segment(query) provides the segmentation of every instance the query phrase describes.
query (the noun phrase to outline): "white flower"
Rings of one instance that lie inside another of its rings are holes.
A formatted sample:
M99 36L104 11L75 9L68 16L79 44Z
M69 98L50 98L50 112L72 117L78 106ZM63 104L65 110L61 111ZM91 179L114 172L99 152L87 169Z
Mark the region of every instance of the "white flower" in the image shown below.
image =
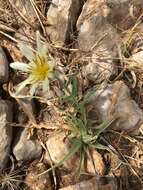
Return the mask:
M16 94L17 96L26 85L30 85L30 95L33 95L35 92L36 88L40 85L42 85L43 91L45 92L49 90L49 79L53 78L54 73L53 72L54 64L55 66L53 58L49 55L48 54L46 45L41 42L40 39L40 35L38 31L37 33L37 49L38 50L34 51L28 46L23 42L19 42L19 47L22 53L29 61L29 63L28 64L19 62L14 62L10 64L10 67L17 70L20 70L28 74L28 78L22 82L17 85L15 89L16 90Z

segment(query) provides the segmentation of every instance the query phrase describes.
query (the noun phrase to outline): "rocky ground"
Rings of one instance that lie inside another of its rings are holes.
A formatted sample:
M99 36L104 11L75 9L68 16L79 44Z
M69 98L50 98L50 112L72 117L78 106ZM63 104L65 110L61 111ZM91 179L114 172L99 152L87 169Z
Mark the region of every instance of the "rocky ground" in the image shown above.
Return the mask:
M142 190L143 176L143 95L142 87L143 81L143 0L4 0L0 0L0 190L85 190L89 189L94 190ZM55 63L53 71L55 78L49 81L49 86L45 92L38 86L36 90L33 90L35 83L25 85L20 93L15 92L19 83L25 80L29 75L25 72L20 72L11 68L10 65L13 62L21 62L28 63L31 50L27 50L24 57L18 44L22 41L27 44L35 53L36 49L36 35L38 30L40 34L40 39L48 51L47 57Z

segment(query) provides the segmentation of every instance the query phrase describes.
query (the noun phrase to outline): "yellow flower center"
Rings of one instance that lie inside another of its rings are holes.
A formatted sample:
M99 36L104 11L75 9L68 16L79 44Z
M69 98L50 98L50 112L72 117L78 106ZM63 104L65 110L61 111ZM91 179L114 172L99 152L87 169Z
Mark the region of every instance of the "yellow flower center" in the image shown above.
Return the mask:
M34 65L31 70L31 73L34 79L34 80L39 81L43 81L48 75L49 69L48 65L47 60L45 57L35 56L34 61L33 59Z

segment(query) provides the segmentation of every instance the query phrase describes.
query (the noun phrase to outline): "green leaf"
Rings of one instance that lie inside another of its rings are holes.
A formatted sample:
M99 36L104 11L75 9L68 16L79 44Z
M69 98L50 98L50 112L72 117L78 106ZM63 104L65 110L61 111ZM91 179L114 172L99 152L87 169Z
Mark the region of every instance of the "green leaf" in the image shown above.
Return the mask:
M76 117L77 116L72 115L71 118L73 125L75 125L79 130L81 134L82 135L86 133L87 132L87 128L86 127L81 119Z
M95 128L95 138L98 138L100 134L112 124L114 120L113 120L109 122L104 122Z
M106 150L112 153L113 153L109 147L96 142L95 144L88 145L92 148L103 150Z
M77 87L77 80L75 76L76 75L71 75L69 79L70 82L72 86L72 94L71 92L72 97L76 97L78 95L77 90L78 92Z
M83 149L82 147L80 150L80 161L78 169L76 173L76 177L78 180L81 174L81 172L84 166L85 154L84 150Z
M85 126L87 125L87 121L86 114L85 105L83 101L82 101L80 102L79 103L79 108L78 108L81 115L81 117L83 121Z
M74 100L72 96L63 96L60 98L63 102L68 103L73 105L75 101Z
M75 107L78 108L78 101L76 99L78 94L77 89L77 80L75 76L76 75L72 75L68 77L70 78L69 79L68 81L65 85L65 88L68 95L61 97L60 99L65 102L70 104ZM71 92L68 87L69 87L70 84L72 87Z

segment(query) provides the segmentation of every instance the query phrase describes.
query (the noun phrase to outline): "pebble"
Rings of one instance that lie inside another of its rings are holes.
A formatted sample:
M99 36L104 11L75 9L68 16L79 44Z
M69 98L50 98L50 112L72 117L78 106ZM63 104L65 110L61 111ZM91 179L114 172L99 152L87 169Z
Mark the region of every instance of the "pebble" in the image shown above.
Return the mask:
M78 16L81 6L81 0L52 0L52 1L47 13L47 25L46 30L49 37L53 44L54 43L56 45L60 45L62 46L70 40L71 36L70 35L75 31L73 31L75 27Z
M20 162L29 161L40 157L42 152L42 148L39 141L34 139L28 139L27 130L25 127L24 129L22 129L18 132L15 140L14 141L13 149L13 153L16 158L17 161L22 161Z
M12 138L12 128L13 127L9 126L8 122L12 122L13 115L12 110L12 103L10 101L4 100L0 100L0 135L1 133L0 138L0 169L4 169L6 167L10 154L10 149Z
M5 53L2 47L0 47L0 84L2 84L8 82L9 74L9 70L8 61Z

